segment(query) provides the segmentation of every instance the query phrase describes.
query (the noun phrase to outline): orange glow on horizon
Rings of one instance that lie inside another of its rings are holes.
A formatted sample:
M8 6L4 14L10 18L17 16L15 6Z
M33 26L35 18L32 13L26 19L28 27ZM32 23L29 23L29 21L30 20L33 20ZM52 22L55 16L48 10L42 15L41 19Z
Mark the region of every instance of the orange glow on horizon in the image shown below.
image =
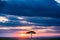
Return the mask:
M23 38L27 38L31 35L27 34L17 34L17 37Z
M60 33L57 33L56 30L54 30L54 27L53 26L52 27L44 27L42 26L42 27L39 26L39 27L34 27L34 26L0 27L0 31L2 29L2 30L5 30L9 32L13 31L13 30L10 29L16 29L16 30L14 30L14 32L13 33L7 33L8 35L5 36L11 36L11 37L28 38L29 37L30 38L31 37L31 34L28 34L26 32L28 32L28 31L35 31L36 32L36 34L32 34L33 35L33 37L53 37L53 36L60 36ZM4 35L2 34L3 36L5 35L5 32ZM56 33L54 33L55 31ZM17 30L17 31L16 31Z
M56 36L60 36L60 34L52 33L35 33L37 34L32 34L32 37L51 37ZM28 34L23 33L19 34L15 34L16 37L23 38L30 38L31 36L31 34Z
M19 36L23 37L27 35L24 34L19 34Z

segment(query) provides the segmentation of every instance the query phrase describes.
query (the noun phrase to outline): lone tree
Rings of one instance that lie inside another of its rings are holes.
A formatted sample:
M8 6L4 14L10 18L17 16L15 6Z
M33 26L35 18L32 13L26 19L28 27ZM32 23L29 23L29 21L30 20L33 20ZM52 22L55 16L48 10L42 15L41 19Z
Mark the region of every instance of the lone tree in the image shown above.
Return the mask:
M33 31L29 31L28 33L27 31L27 34L31 34L31 40L32 38L32 34L36 34L37 33Z

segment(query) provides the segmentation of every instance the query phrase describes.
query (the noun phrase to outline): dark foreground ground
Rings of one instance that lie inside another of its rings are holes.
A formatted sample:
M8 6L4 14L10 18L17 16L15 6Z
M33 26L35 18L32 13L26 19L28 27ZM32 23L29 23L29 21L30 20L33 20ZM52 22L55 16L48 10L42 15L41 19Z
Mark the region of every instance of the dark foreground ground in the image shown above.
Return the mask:
M60 40L60 37L50 38L32 38L34 39L26 38L8 38L0 37L0 40Z

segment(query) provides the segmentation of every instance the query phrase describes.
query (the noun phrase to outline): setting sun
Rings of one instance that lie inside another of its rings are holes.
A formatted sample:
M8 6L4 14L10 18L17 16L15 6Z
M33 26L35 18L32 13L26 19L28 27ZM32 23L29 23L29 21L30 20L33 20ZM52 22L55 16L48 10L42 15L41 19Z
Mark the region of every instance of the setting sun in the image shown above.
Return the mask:
M20 36L27 36L24 34L20 34Z
M28 36L25 34L18 34L18 36L22 38L26 38Z

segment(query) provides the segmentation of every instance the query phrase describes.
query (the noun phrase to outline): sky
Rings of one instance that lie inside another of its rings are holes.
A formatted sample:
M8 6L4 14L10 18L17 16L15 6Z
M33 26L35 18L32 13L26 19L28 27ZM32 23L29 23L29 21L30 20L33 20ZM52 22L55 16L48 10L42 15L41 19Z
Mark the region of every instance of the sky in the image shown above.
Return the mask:
M60 14L60 10L59 12L60 8L60 4L59 4L60 1L58 0L28 0L30 1L26 0L4 0L6 1L2 0L1 1L3 2L0 2L0 6L1 4L0 8L0 12L3 13L15 15L22 16L40 16L49 17L53 17L60 18L60 15L59 17ZM58 2L58 1L59 1L59 2Z
M30 34L26 34L26 32L31 31L31 30L36 32L37 33L32 35L35 35L32 37L52 37L56 36L54 37L60 36L60 0L0 0L0 37L24 37L22 36L30 37ZM29 36L26 36L27 35ZM38 35L40 36L37 36Z

